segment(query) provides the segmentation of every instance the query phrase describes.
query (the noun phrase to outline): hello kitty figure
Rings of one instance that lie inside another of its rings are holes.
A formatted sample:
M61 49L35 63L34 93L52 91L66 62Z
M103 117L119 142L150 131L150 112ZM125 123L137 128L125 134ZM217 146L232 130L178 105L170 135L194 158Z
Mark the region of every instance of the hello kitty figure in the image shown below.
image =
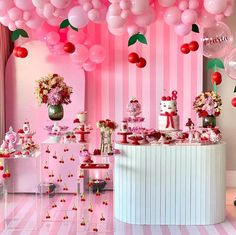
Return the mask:
M29 122L24 122L23 126L23 130L25 134L31 133L30 132L30 126Z

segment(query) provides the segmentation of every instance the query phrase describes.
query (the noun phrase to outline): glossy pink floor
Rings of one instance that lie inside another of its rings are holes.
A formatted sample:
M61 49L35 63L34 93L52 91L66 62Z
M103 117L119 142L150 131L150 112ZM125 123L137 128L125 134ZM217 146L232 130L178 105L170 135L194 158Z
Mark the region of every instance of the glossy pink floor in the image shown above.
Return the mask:
M227 189L226 212L226 221L220 224L208 226L151 226L129 225L113 219L112 192L107 192L101 196L87 195L85 202L77 201L77 196L68 195L62 197L67 201L63 203L61 202L62 196L56 196L52 199L36 197L29 195L8 195L7 200L1 199L0 224L0 235L38 235L36 234L44 235L65 235L82 234L80 235L99 234L134 235L157 235L161 234L166 235L224 235L236 235L236 208L233 204L234 199L236 196L236 189ZM83 215L85 218L86 225L82 226L80 225ZM78 203L77 211L72 210L73 206ZM90 203L92 204L93 212L89 212ZM100 221L101 214L103 214L105 221ZM56 204L57 208L51 208L51 204ZM48 212L50 216L50 220L45 218ZM62 220L65 215L69 216L67 220ZM107 201L109 205L104 205L102 201ZM98 233L93 231L94 227L98 229Z

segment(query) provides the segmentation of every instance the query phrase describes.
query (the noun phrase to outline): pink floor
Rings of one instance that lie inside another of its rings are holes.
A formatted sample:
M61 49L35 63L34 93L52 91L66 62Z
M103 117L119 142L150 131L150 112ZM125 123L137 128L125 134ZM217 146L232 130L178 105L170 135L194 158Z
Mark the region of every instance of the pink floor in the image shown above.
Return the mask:
M177 235L181 234L186 235L195 235L199 234L206 235L236 235L236 207L232 204L236 195L236 189L227 189L226 214L226 221L220 224L209 226L151 226L129 225L113 219L112 192L107 192L98 196L90 194L86 196L86 202L77 201L77 196L68 195L64 196L66 203L61 203L60 201L62 197L61 195L56 196L52 199L36 197L29 195L8 195L7 199L0 198L0 235L38 235L36 234L44 235L50 234L51 235L82 234L80 235L94 234L141 235L160 235ZM81 226L80 224L82 216L84 216L86 221L86 226ZM89 204L92 203L93 212L88 212ZM51 218L48 220L44 219L48 211ZM79 206L77 211L72 210L74 204ZM100 222L101 214L102 212L105 219L105 221ZM67 221L62 220L66 212L68 219ZM57 208L50 208L53 203L57 204ZM108 205L107 206L102 203L103 201L107 201ZM94 227L98 229L98 232L93 232Z

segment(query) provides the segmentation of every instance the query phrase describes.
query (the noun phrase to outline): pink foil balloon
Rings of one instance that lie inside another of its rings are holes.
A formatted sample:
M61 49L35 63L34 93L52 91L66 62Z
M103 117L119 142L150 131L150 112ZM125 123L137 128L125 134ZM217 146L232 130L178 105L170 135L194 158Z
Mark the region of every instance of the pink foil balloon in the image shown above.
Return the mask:
M186 10L182 13L181 18L182 22L187 25L191 25L195 23L197 19L197 15L198 16L196 11L194 10L188 9Z
M88 60L82 64L84 65L82 66L84 70L88 72L93 71L96 69L96 64L93 62L89 60Z
M228 76L233 79L236 80L236 48L235 48L229 52L229 54L225 57L224 61L225 71Z
M227 5L227 0L204 0L204 6L205 10L212 14L219 14L221 13L226 9Z
M171 7L167 9L164 14L164 20L166 24L171 25L176 25L180 24L181 20L181 10L180 12L179 8L175 7Z
M78 6L71 8L68 14L68 19L71 24L72 25L77 28L82 28L86 26L88 24L89 20L87 14L83 9L81 6Z
M176 25L174 28L175 31L177 35L182 36L184 36L190 33L192 29L192 26L191 25L179 24L180 25Z
M98 45L93 45L89 50L89 59L93 62L98 63L102 63L104 61L105 57L104 48L102 46Z
M53 32L49 32L46 36L46 40L49 45L53 45L57 44L60 40L60 36L57 32L51 31Z
M233 40L232 34L230 28L225 24L221 22L219 22L213 26L209 27L203 29L203 35L202 39L203 45L203 52L204 56L211 58L216 58L223 57L226 55L230 48L232 44Z

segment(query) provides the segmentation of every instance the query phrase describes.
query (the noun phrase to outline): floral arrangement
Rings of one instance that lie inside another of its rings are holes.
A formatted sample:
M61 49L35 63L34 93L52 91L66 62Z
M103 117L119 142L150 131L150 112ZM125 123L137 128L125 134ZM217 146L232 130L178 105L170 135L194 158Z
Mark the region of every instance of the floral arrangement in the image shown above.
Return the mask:
M45 104L52 105L67 104L71 103L70 96L72 93L72 87L68 86L67 85L64 81L64 78L56 74L49 74L49 75L38 80L36 82L37 85L35 89L35 94L37 99L40 104L44 103Z
M215 116L219 116L220 115L222 103L221 98L218 94L213 91L210 91L202 93L200 95L196 97L194 102L193 105L194 110L198 113L199 117Z
M101 120L97 122L97 127L102 131L109 131L107 130L111 131L114 131L118 126L116 122L112 121L109 119L104 119L106 120Z

